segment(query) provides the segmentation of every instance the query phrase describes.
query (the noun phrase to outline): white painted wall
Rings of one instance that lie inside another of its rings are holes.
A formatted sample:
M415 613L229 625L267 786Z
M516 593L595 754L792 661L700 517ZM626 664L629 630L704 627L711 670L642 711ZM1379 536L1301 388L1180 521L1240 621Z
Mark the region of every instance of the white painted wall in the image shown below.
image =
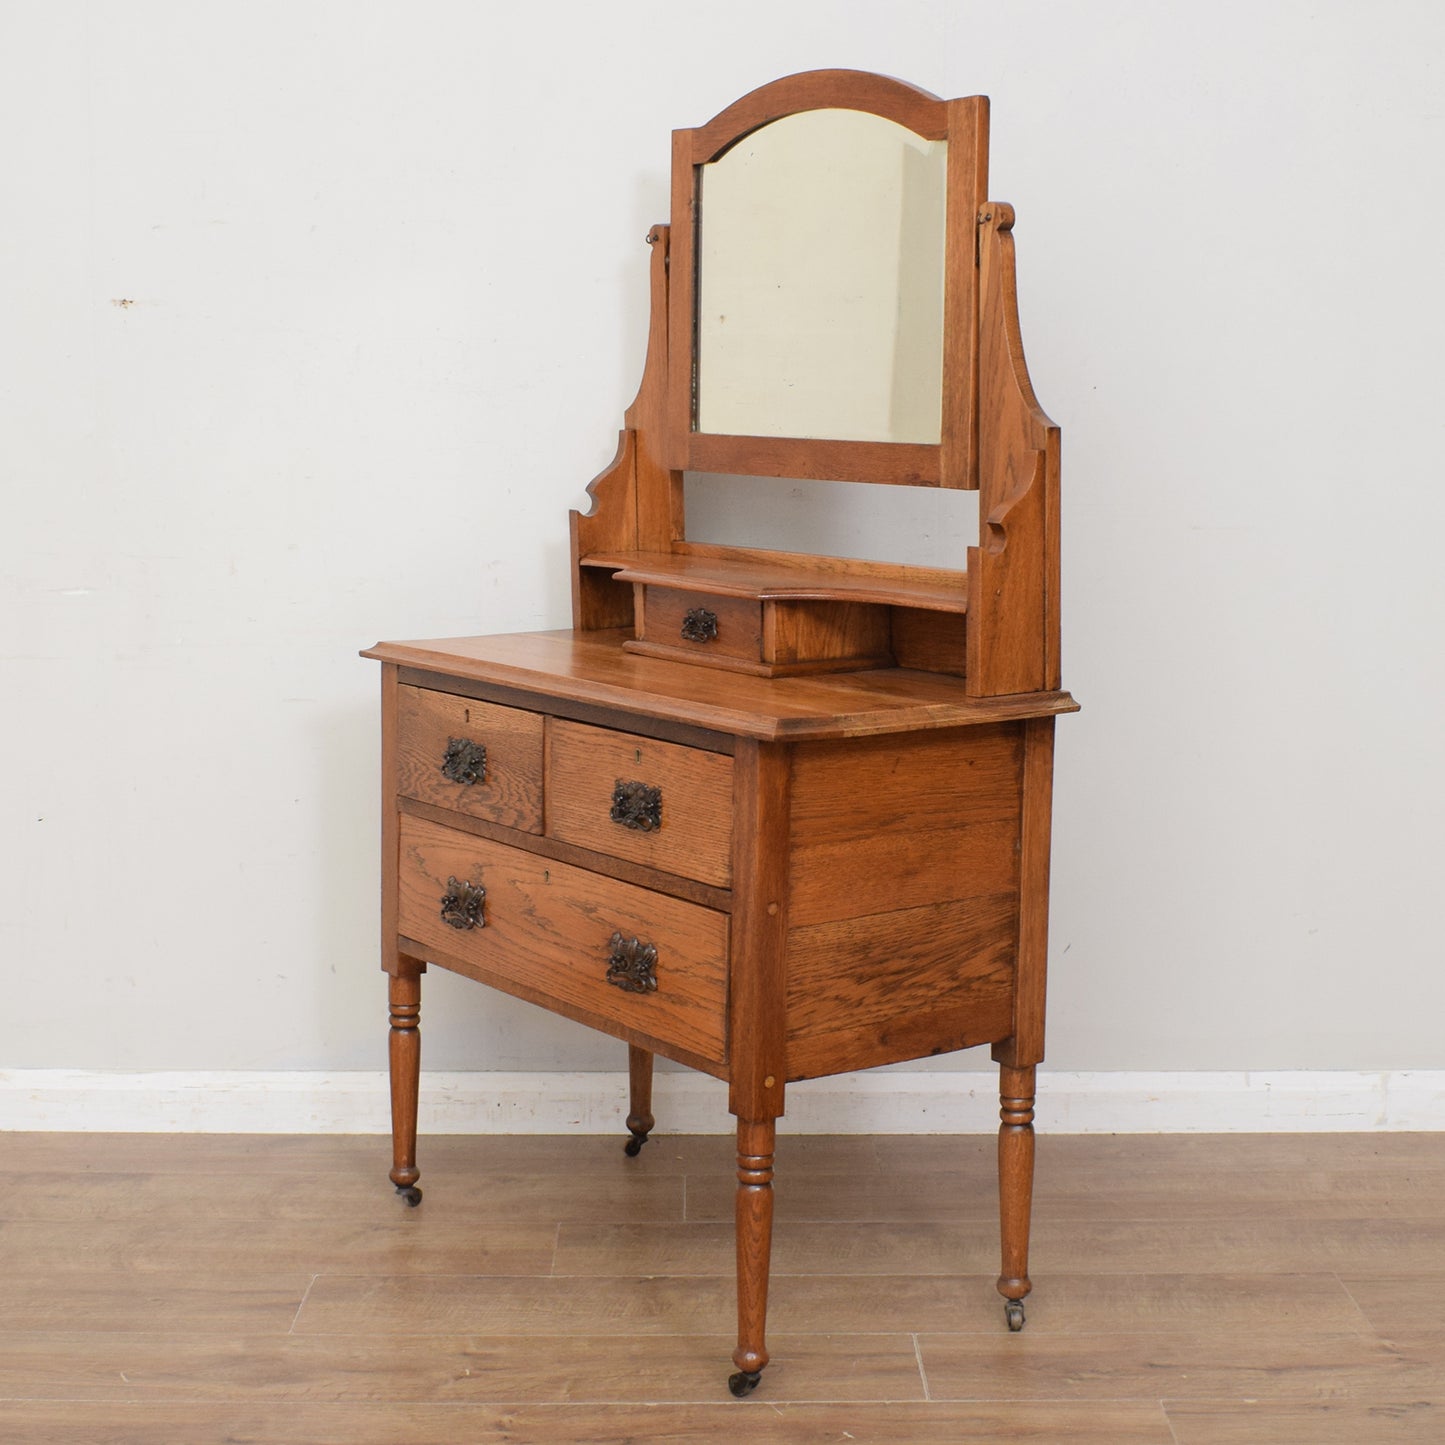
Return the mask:
M0 1062L15 1069L346 1070L380 1066L384 1011L376 947L376 670L354 653L377 639L565 624L565 513L609 456L642 365L648 224L666 218L670 127L698 124L758 82L822 64L878 69L944 94L992 94L994 195L1017 206L1024 333L1040 397L1065 429L1065 673L1086 711L1059 724L1051 1062L1069 1070L1384 1070L1445 1066L1445 954L1436 917L1442 849L1441 440L1442 53L1445 13L1433 0L1257 4L736 1L665 5L14 3L0 9L1 950ZM613 1069L621 1047L435 972L423 1006L427 1064L441 1070Z

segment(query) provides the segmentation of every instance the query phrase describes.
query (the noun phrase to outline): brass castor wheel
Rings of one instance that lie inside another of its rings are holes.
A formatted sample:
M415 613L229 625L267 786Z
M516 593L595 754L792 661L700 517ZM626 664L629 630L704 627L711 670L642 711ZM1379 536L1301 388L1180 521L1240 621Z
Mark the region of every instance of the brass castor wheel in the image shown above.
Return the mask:
M740 1398L745 1397L758 1387L761 1377L761 1372L749 1372L739 1371L731 1375L728 1380L728 1387L733 1396Z
M624 1147L626 1156L636 1157L648 1139L648 1134L634 1134L626 1143Z
M416 1185L404 1186L399 1185L395 1187L398 1195L409 1207L415 1208L421 1201L423 1192Z
M1005 1305L1005 1312L1007 1325L1010 1332L1018 1332L1023 1329L1025 1322L1025 1313L1024 1304L1020 1301L1008 1301Z

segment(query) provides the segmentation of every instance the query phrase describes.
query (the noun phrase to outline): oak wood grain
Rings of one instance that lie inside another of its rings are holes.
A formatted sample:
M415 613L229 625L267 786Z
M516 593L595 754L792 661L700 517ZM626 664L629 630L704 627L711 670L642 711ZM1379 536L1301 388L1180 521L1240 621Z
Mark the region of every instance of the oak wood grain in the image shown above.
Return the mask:
M725 915L409 816L402 817L399 922L402 934L444 957L456 954L487 975L519 982L560 1000L712 1059L724 1057L728 929ZM633 992L608 982L610 941L617 932L657 949L655 991ZM444 921L438 904L453 877L485 888L484 925L462 931Z
M1059 541L1060 433L1039 405L1027 373L1018 318L1012 207L991 201L979 210L978 436L980 524L978 545L969 548L968 690L977 697L1059 687Z
M756 598L689 592L666 586L644 585L645 601L638 641L648 647L665 649L664 655L680 656L714 665L720 658L758 663L762 645L761 605ZM707 641L688 641L683 635L683 623L689 612L703 605L713 614L717 634ZM638 651L634 643L627 643L627 648Z
M537 855L693 902L712 909L725 911L731 906L728 888L713 885L570 843L561 839L516 832L482 820L452 813L407 799L399 800L399 811L451 828L519 848Z
M794 927L1015 890L1018 877L1017 831L1019 824L1022 748L1016 727L984 726L961 731L801 745L794 750L791 871Z
M619 645L626 638L618 632L577 633L557 631L376 644L365 656L431 672L515 688L534 697L588 703L615 710L619 720L640 715L760 740L821 739L923 731L1077 711L1077 705L1066 692L1038 692L1009 697L970 698L960 679L896 668L867 673L774 679L741 676L628 653Z
M401 686L398 690L397 793L439 806L535 833L542 832L543 718L537 713L503 707L444 692ZM473 742L487 750L482 780L467 785L454 781L441 771L448 745L453 738Z
M813 555L689 543L668 554L614 549L585 556L584 566L614 569L619 580L691 592L760 600L837 600L902 606L960 613L968 606L964 571Z
M547 833L552 837L603 853L611 853L662 871L727 888L731 878L733 761L729 757L621 732L552 718L547 729ZM661 790L660 827L643 830L626 826L610 817L614 791L618 782L639 782Z
M992 1041L1008 1033L1013 1015L1015 895L1002 893L820 923L793 929L788 937L788 1078L802 1079L909 1059Z

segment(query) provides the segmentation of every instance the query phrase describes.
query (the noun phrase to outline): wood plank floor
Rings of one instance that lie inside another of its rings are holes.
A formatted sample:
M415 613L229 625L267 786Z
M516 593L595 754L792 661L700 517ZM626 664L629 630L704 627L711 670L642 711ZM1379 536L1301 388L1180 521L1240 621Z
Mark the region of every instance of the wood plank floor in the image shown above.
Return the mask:
M726 1395L732 1321L732 1140L658 1136L632 1161L615 1138L449 1137L422 1141L423 1205L407 1210L386 1183L390 1142L382 1138L0 1134L0 1441L190 1445L211 1441L354 1445L537 1442L1055 1442L1059 1445L1385 1445L1445 1441L1445 1134L1040 1137L1028 1327L1010 1336L996 1292L996 1196L992 1137L780 1137L769 1366L758 1394L740 1403Z

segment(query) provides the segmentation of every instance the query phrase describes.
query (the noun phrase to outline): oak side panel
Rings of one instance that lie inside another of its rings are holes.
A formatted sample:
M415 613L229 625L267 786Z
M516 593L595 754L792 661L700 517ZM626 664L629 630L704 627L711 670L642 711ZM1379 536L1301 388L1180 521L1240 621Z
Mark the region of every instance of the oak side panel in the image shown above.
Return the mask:
M792 780L791 918L793 927L996 892L1017 889L1017 848L1022 746L1017 726L997 725L950 731L797 745Z
M629 625L632 620L631 590L615 582L610 573L581 566L581 558L596 552L634 548L637 543L636 472L637 434L629 428L620 433L618 451L609 466L586 487L591 503L587 513L574 510L569 513L569 532L572 572L573 627L582 632Z
M1037 403L1024 359L1017 309L1012 208L1000 202L987 202L980 211L981 298L978 365L980 544L969 549L968 692L974 696L1006 695L1057 688L1059 672L1058 622L1060 433Z
M862 1068L994 1041L1009 1033L1012 1024L1017 896L1007 892L795 928L789 934L787 974L789 1077L795 1079Z
M647 238L652 250L650 273L650 309L647 360L640 389L625 419L636 435L636 545L644 550L667 550L684 531L682 474L671 467L668 457L669 303L673 234L669 226L652 226Z
M774 664L855 659L862 666L885 666L891 663L889 610L881 605L844 601L802 600L764 602L763 617L763 660Z
M966 671L966 617L961 614L902 607L893 609L891 617L891 649L899 667L963 676Z

